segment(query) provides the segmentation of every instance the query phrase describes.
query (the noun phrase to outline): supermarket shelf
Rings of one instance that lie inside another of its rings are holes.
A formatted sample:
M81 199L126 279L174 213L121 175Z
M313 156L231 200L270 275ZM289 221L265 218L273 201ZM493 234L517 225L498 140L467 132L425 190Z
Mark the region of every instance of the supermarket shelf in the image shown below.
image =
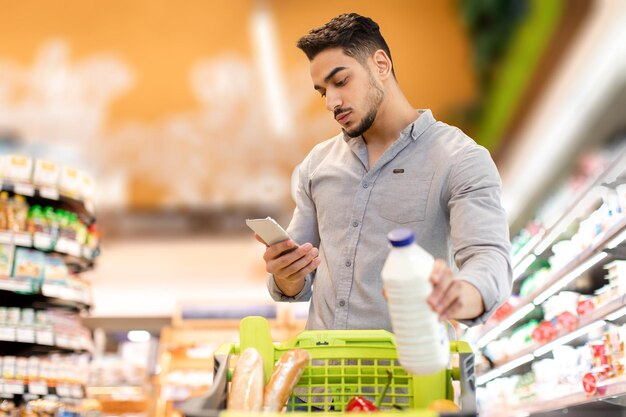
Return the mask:
M47 345L31 343L19 342L2 340L2 355L19 356L31 356L46 355L54 353L66 354L79 353L91 353L90 351L83 349L75 349L57 346L55 345Z
M626 393L626 377L621 377L598 384L598 390L594 395L588 394L582 390L559 398L535 400L521 405L515 408L508 406L497 407L494 412L482 414L486 417L511 417L525 415L542 415L554 411L561 415L569 414L573 415L577 410L590 409L595 403L604 402L623 406ZM596 410L596 413L590 413L584 415L604 415Z
M517 267L522 261L533 254L539 256L550 246L575 219L578 214L584 209L589 207L595 201L601 197L596 192L598 187L605 185L609 186L615 182L616 178L626 170L626 151L624 151L613 161L605 171L595 178L590 179L587 184L577 195L569 206L563 211L563 215L550 227L530 240L513 258L513 268Z
M539 305L551 295L557 292L580 274L602 260L606 255L602 250L614 244L614 240L621 237L626 228L626 215L603 234L599 236L593 244L552 275L543 286L539 288L520 302L515 310L499 323L487 326L483 329L475 339L478 346L482 348L489 342L495 339L503 332L527 316L519 314L530 305ZM510 317L516 318L516 320L506 320ZM503 327L502 323L506 323Z
M13 232L0 232L0 243L15 245L15 246L33 249L43 252L56 254L62 257L71 272L76 273L83 272L92 269L94 265L94 261L99 252L98 248L94 251L87 247L75 241L64 238L60 238L54 241L50 235L38 234L34 236L29 233L14 233Z
M45 203L58 208L62 208L76 213L83 222L88 226L96 222L93 204L81 200L67 194L55 187L51 188L40 187L33 184L19 184L3 180L1 182L1 191L5 191L22 195L29 198L29 200L37 204Z
M0 288L0 305L7 307L30 307L36 309L57 308L62 309L66 309L78 312L89 311L92 306L88 304L76 301L55 297L49 297L39 293L30 294L20 293L13 291Z
M619 318L626 314L626 309L624 309L626 301L626 294L617 297L594 310L581 318L576 328L570 332L566 331L561 332L551 341L540 344L533 344L502 361L498 361L494 363L494 368L479 378L481 385L514 369L531 361L529 354L536 358L543 356L562 344L568 343L575 339L584 335L595 328L604 324L604 320L611 320ZM614 314L616 317L608 317Z
M4 379L0 384L0 394L9 395L31 395L38 396L55 395L64 398L68 398L81 399L85 398L85 389L81 384L75 383L69 383L61 382L53 384L49 384L45 381L41 380L36 380L32 381L17 379Z

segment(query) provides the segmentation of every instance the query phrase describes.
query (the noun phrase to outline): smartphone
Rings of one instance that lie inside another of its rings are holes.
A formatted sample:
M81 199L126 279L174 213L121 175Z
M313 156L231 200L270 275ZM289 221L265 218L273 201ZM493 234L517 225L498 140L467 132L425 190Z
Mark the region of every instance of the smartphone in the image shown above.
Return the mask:
M265 244L271 245L286 240L291 239L285 230L272 218L268 216L267 218L261 219L246 219L247 226L251 229L267 243Z

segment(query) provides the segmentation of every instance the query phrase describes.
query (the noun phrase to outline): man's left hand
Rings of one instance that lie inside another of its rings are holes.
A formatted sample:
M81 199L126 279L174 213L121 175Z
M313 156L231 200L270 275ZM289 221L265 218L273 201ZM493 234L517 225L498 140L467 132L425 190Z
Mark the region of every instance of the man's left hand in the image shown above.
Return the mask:
M433 290L427 301L429 305L439 316L441 320L454 319L473 319L481 315L484 311L484 306L481 294L476 287L466 281L456 279L452 271L443 260L437 259L435 263L429 279L433 286Z

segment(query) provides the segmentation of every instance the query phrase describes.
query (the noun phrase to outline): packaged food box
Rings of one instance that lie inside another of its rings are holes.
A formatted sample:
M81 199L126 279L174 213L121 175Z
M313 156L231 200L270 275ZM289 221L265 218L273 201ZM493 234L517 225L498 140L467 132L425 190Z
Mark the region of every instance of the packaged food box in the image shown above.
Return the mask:
M43 280L51 282L65 282L68 275L68 269L63 259L58 256L46 256L44 261Z
M56 162L40 159L36 159L33 176L33 183L39 186L44 187L56 187L58 183L61 171L59 166Z
M13 245L4 244L0 244L0 277L10 277L11 275L13 263L13 258L15 249Z
M36 279L41 279L44 266L45 253L25 248L16 248L15 253L15 258L12 277L24 277Z
M9 180L16 182L26 183L31 182L32 175L33 169L33 160L29 157L17 155L8 155L6 162L6 175Z
M81 191L81 176L80 171L74 168L67 166L62 166L61 171L59 183L59 187L62 192L67 195L74 198L79 198Z

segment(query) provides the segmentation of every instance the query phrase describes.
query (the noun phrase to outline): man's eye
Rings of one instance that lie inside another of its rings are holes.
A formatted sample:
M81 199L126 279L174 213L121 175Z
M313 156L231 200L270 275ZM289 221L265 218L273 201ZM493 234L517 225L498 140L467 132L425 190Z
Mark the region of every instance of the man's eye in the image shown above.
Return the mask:
M345 78L340 80L335 83L336 85L336 86L340 87L345 85L348 79L347 77Z

